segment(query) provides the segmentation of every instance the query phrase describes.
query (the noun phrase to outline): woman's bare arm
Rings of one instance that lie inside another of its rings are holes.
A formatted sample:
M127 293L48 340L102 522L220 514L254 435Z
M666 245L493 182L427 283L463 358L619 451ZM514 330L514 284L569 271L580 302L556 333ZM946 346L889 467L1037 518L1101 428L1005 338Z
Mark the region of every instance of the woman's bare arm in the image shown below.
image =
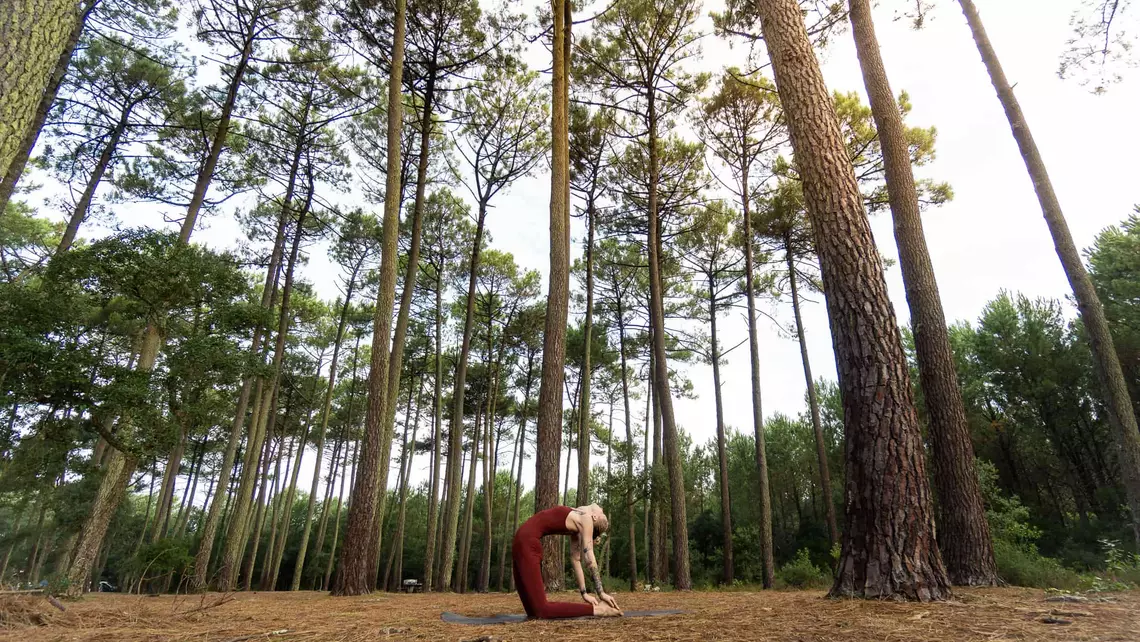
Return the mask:
M571 564L577 580L579 591L584 597L587 592L585 577L583 571L581 559L582 550L581 541L581 537L571 536L570 548L571 554Z

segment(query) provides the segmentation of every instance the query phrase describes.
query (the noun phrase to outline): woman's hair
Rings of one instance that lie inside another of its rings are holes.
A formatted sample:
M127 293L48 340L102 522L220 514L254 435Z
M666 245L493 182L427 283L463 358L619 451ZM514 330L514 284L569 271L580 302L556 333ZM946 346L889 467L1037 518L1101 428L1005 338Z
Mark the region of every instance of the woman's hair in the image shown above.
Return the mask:
M599 511L599 512L594 518L594 526L593 530L595 540L608 532L610 524L607 516Z

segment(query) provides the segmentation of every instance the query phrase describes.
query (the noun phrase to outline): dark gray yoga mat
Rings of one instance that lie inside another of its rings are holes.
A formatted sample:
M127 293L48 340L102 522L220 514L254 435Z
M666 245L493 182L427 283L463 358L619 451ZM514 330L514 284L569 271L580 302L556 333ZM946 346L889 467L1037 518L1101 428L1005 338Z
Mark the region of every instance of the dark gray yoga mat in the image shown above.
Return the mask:
M456 624L477 625L484 625L518 623L525 622L529 618L524 614L501 614L489 616L466 616L451 612L443 612L441 618L444 622ZM659 610L655 611L624 611L624 617L653 617L682 614L681 610ZM573 619L595 619L591 617L572 618Z

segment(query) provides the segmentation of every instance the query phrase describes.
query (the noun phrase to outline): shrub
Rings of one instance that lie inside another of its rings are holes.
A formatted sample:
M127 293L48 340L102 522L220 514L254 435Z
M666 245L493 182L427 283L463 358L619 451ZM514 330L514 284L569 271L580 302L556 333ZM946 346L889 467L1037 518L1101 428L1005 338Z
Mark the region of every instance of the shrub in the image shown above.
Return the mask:
M777 575L778 579L788 586L796 588L821 588L827 586L829 579L826 573L811 562L809 551L801 548L793 560L779 569Z
M1033 545L1023 546L1001 539L994 539L995 558L1001 578L1012 585L1047 589L1052 588L1070 590L1078 590L1083 582L1076 572L1066 568L1057 560L1042 556Z

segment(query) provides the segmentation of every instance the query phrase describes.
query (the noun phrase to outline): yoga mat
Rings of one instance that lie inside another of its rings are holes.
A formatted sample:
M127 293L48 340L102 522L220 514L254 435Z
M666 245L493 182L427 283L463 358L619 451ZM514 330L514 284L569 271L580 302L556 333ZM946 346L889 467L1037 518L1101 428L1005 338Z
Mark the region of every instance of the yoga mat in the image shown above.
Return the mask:
M518 623L525 622L529 618L524 614L501 614L489 616L466 616L451 612L443 612L441 618L444 622L456 624L475 625L484 625ZM624 611L624 617L654 617L680 614L684 611L676 610L659 610L657 611ZM579 618L567 618L570 619L595 619L591 616Z

